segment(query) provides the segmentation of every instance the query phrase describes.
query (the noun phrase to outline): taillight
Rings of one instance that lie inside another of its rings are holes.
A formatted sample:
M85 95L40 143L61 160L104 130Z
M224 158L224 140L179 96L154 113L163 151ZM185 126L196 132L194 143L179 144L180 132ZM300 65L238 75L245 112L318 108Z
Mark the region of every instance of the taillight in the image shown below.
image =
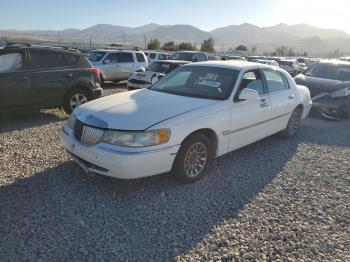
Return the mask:
M95 77L98 77L99 79L100 74L100 70L97 68L91 68L88 70L97 76Z

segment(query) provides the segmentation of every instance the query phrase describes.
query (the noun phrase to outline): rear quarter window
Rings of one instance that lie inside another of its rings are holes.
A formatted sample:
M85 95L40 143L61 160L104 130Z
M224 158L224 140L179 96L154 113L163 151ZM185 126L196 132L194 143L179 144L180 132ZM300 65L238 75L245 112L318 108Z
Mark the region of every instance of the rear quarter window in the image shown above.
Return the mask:
M143 54L141 53L136 53L136 57L138 62L145 62L145 58Z
M77 55L63 53L63 54L60 55L62 56L65 66L71 66L76 65L79 59L79 56Z

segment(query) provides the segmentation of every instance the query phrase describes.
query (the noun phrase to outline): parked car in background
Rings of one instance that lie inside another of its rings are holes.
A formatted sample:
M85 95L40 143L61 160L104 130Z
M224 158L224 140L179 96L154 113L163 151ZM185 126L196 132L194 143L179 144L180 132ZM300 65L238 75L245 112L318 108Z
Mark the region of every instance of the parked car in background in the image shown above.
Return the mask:
M310 59L305 57L299 57L296 59L299 64L303 64L307 67L311 65Z
M170 58L170 54L165 52L153 51L149 51L149 53L147 57L148 58L148 62L152 62L160 60L166 60Z
M132 72L134 72L141 68L148 68L148 61L146 56L142 51L126 50L95 50L90 52L88 57L93 66L100 69L100 74L101 82L108 81L116 81L127 80Z
M144 70L140 70L131 74L131 76L129 77L127 85L129 90L136 89L145 88L149 87L158 81L166 75L175 69L185 64L191 63L189 61L173 60L161 60L150 63L148 69Z
M215 61L185 65L172 72L148 89L136 90L105 97L77 108L62 129L61 135L64 147L69 156L87 172L91 171L104 175L125 179L145 177L172 171L173 176L182 182L194 182L204 175L212 159L279 132L285 137L292 137L296 134L301 122L308 114L311 107L310 93L306 87L296 85L292 77L279 68L239 61Z
M301 71L299 67L298 62L294 59L283 59L278 62L280 67L288 72L291 76L295 76L296 75Z
M272 60L254 59L256 60L252 60L252 62L264 64L272 66L279 67L279 65L276 61Z
M325 118L345 118L350 117L350 63L337 60L325 60L310 67L303 73L296 76L295 79L296 83L307 86L310 91L313 103L313 108L322 114Z
M223 56L221 60L225 61L228 60L239 60L246 61L246 58L242 56L237 56L225 55L227 56Z
M99 70L92 67L88 60L79 52L62 48L42 46L24 45L10 45L0 50L0 112L4 112L24 110L32 110L63 107L64 111L69 114L78 106L101 96L103 91L100 85Z
M205 52L195 51L178 51L180 52L176 52L171 55L171 60L180 60L194 62L199 62L208 61L208 57L206 53Z
M350 62L350 56L343 56L345 57L340 57L339 60L347 62Z

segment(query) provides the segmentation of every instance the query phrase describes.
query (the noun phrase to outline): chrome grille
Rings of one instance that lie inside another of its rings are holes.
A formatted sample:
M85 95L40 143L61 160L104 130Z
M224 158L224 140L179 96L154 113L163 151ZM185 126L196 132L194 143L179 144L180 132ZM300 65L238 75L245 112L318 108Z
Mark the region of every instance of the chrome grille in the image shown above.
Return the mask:
M92 146L97 144L101 142L103 137L104 131L100 129L98 129L88 126L84 126L81 138L81 143Z

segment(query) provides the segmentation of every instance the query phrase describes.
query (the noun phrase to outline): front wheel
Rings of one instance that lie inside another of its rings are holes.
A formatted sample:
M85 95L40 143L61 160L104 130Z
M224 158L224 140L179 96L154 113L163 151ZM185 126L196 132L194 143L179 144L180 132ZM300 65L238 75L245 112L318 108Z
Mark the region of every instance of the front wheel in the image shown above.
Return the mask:
M64 111L68 114L71 114L74 109L79 106L89 101L89 96L87 91L79 88L77 89L73 89L71 90L65 95L63 103L63 107Z
M194 182L198 180L206 173L210 160L211 155L210 142L208 138L204 135L200 134L196 134L186 139L182 145L179 151L175 160L172 172L174 177L181 182L186 183L190 183Z
M302 109L299 107L293 111L291 116L288 122L286 129L285 129L281 132L280 133L281 136L285 138L289 138L294 137L298 130L300 126L301 122Z

